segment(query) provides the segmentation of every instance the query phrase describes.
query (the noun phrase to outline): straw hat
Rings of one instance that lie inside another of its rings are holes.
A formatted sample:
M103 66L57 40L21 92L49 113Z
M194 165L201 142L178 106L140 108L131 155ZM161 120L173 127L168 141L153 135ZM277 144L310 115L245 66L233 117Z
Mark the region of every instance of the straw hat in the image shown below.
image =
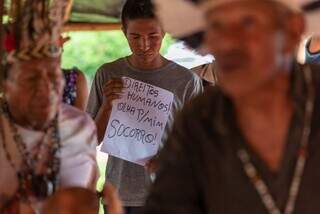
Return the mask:
M206 10L232 2L243 0L154 0L156 7L158 16L164 27L165 31L178 38L186 42L190 46L197 49L201 43L205 26L205 20L204 15ZM303 12L306 20L306 34L313 34L320 33L320 0L273 0L279 2L291 9L295 11ZM272 1L270 0L257 0L260 1Z

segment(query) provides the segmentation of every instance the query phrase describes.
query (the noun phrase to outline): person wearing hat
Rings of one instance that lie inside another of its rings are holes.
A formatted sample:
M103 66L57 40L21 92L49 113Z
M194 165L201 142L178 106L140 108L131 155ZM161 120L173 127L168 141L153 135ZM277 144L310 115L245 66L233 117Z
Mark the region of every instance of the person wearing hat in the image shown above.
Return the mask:
M216 59L219 84L208 90L187 106L178 117L168 141L159 156L159 169L145 206L144 214L225 214L244 213L267 214L318 213L320 209L320 170L318 170L320 163L320 66L301 65L296 62L296 50L303 33L312 31L317 23L310 23L312 17L318 17L315 10L319 5L319 1L267 0L209 0L205 1L189 0L157 0L158 12L166 30L188 42L190 46L208 50ZM307 8L308 13L303 14L302 10Z
M12 23L13 31L11 39L13 45L6 58L3 87L4 87L4 97L0 103L0 213L25 213L32 208L36 212L41 211L42 202L60 188L68 186L77 186L94 189L97 175L97 168L95 158L95 150L97 143L95 125L91 118L84 113L70 106L61 103L63 84L63 79L60 67L61 50L58 41L62 24L61 20L66 2L61 0L50 1L50 7L47 0L28 0L19 3L15 1L16 16Z

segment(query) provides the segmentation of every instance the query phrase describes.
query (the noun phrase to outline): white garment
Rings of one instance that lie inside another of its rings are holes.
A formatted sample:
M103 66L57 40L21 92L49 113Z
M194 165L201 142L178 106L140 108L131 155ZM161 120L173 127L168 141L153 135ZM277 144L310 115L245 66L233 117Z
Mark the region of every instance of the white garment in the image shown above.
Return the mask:
M94 190L98 173L95 156L96 152L97 141L95 124L87 114L65 104L61 104L59 115L59 129L61 141L61 147L59 155L61 163L60 167L59 178L60 185L59 188L63 187L74 186L89 188ZM2 200L3 203L6 198L11 198L15 193L18 187L18 182L15 169L9 164L3 145L3 139L0 135L0 208ZM6 147L14 161L15 165L20 166L21 164L21 158L11 134L9 130L8 121L2 114L0 117L2 119L4 132L6 136ZM25 129L17 125L19 134L22 136L24 143L26 143L27 149L30 150L43 138L44 134L43 132Z

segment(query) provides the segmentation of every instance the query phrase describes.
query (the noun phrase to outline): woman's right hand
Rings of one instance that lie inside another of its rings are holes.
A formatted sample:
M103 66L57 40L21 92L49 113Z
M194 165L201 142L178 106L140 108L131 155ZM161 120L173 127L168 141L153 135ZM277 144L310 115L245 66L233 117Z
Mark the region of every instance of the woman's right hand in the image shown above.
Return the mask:
M102 91L103 95L103 102L95 118L95 122L97 127L98 142L102 142L105 134L105 132L108 122L112 109L112 105L113 101L118 99L121 98L124 86L123 81L120 79L110 79L104 86Z
M123 81L120 79L112 79L108 81L107 82L103 89L103 93L104 97L103 101L103 105L107 108L111 110L113 101L121 98L122 93L124 86Z

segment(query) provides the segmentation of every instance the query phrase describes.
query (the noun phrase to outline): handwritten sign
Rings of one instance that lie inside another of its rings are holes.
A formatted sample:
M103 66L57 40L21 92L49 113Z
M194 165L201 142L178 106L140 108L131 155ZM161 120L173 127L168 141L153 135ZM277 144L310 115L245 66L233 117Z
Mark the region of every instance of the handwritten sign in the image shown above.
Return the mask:
M145 163L157 153L171 109L173 98L174 97L173 93L164 89L127 77L123 77L124 87L122 98L114 101L112 110L105 134L101 151L105 152L113 156L141 165L145 165Z

